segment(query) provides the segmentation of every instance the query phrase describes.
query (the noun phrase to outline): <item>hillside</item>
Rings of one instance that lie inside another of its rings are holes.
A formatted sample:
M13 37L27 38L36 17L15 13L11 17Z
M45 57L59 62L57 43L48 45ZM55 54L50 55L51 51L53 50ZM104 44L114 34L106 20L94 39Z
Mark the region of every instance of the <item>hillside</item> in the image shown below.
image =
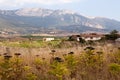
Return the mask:
M112 19L97 17L93 18L89 18L81 15L78 13L72 11L66 10L52 10L48 9L34 8L22 8L24 9L12 10L0 10L0 29L1 31L5 31L5 30L13 32L15 31L19 33L40 33L52 31L56 31L71 32L71 33L78 32L76 33L91 31L97 31L101 32L110 31L114 29L120 31L120 22Z

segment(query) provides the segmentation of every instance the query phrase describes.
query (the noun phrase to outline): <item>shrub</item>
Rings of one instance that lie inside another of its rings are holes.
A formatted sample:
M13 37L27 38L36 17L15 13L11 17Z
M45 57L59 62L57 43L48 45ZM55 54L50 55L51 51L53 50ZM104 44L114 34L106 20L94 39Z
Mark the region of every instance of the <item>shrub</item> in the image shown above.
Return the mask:
M109 70L111 74L116 74L120 73L120 64L115 63L111 63L110 65L109 63Z

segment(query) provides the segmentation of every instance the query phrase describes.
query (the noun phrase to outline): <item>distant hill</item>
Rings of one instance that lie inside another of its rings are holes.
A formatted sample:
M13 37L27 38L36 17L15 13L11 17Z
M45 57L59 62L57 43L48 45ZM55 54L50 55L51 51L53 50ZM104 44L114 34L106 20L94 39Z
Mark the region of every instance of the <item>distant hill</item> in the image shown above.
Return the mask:
M26 9L10 10L0 10L0 31L7 31L16 32L14 31L21 33L33 33L40 32L53 31L53 30L57 32L58 31L74 32L75 32L81 33L80 32L95 31L104 32L113 30L114 29L120 31L120 22L112 19L104 18L99 17L89 18L85 16L83 16L78 13L72 11L66 10L52 10L48 9L34 8L24 8Z

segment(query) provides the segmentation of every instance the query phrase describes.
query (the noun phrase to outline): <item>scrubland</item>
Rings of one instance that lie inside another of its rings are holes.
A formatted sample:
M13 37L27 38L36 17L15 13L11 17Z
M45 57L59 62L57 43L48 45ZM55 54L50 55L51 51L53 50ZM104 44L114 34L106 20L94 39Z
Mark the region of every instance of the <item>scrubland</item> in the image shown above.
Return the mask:
M54 41L48 42L36 41L16 42L2 41L4 42L0 42L0 80L120 80L120 48L119 44L109 44L105 43L94 45L82 45L77 42L72 42L66 41L68 42Z

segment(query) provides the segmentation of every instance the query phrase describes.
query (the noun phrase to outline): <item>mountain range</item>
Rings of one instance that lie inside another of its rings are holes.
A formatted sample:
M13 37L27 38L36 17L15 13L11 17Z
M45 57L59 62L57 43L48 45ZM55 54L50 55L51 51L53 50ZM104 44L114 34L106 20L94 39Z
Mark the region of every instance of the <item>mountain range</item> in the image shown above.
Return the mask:
M120 31L120 23L119 21L107 18L99 17L92 17L92 18L81 15L78 13L73 11L67 10L53 10L49 9L35 8L22 8L24 9L10 10L0 10L0 31L4 31L16 33L48 33L53 31L57 33L58 32L63 32L78 33L91 31L100 32L107 32L112 30L115 29L119 31Z

